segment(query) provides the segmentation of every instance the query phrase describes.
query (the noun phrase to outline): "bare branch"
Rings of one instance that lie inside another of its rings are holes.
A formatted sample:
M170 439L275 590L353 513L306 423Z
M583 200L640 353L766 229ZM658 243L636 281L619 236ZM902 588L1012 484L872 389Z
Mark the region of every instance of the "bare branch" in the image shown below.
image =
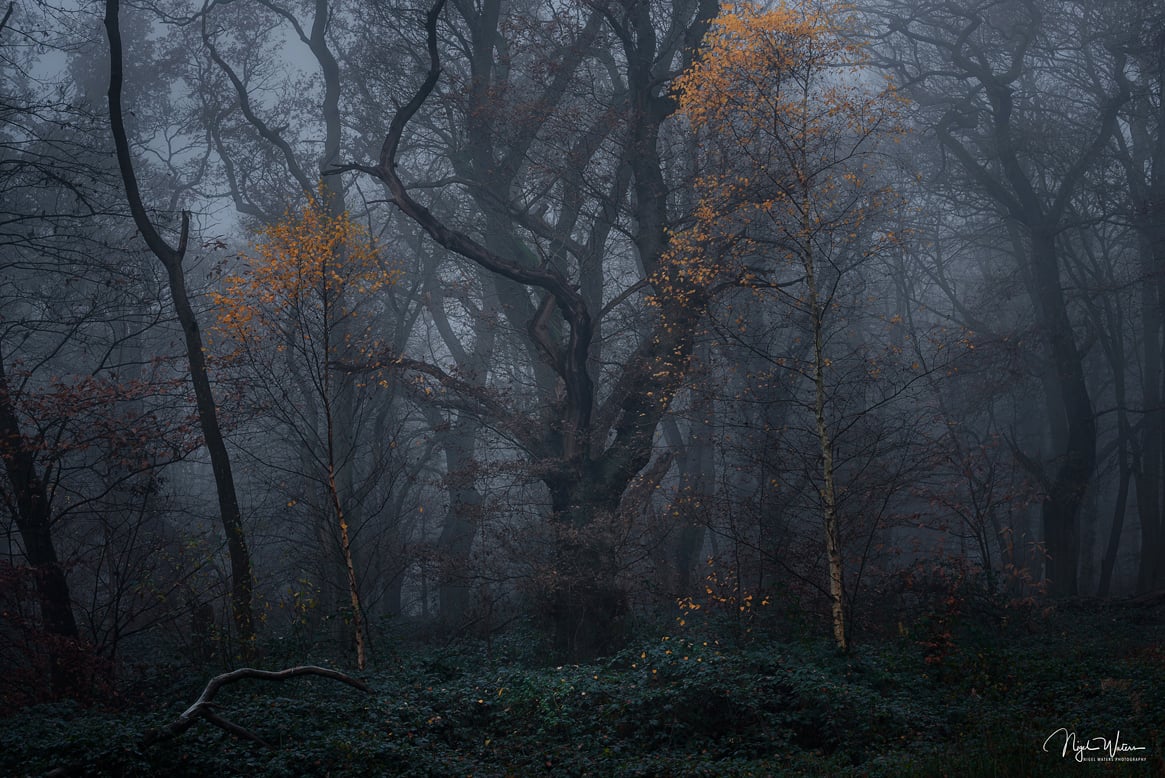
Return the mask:
M565 385L569 410L564 423L564 448L568 460L585 456L594 391L593 382L586 369L593 332L593 322L585 300L575 285L554 268L545 266L533 267L499 256L466 234L450 228L424 206L412 197L396 171L396 157L405 128L433 91L442 72L437 41L437 25L445 0L438 0L426 16L427 46L430 64L426 77L412 98L395 113L384 141L375 174L387 186L394 204L442 246L472 261L484 269L520 284L545 290L553 297L558 309L570 328L569 341L555 367Z
M222 58L214 44L212 35L207 28L206 16L202 20L201 36L208 53L213 61L226 76L235 89L240 110L251 125L262 138L277 148L283 157L289 173L293 176L303 192L310 196L314 190L314 186L296 157L294 151L277 129L271 127L255 113L247 87L232 67Z
M0 19L0 33L4 30L7 25L9 20L12 15L14 10L15 2L10 2L4 14L2 19Z

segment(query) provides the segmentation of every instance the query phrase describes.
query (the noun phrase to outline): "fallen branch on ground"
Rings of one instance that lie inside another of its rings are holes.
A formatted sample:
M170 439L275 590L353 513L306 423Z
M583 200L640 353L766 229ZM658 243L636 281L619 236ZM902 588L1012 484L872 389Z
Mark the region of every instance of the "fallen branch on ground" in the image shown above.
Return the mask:
M317 666L297 666L277 671L270 671L244 667L216 676L210 680L197 700L169 724L149 731L139 740L139 746L143 748L178 736L202 719L229 733L269 748L273 746L251 731L224 718L214 711L213 699L224 686L249 678L272 681L282 681L296 676L314 675L332 679L352 686L366 693L370 691L365 683L338 671ZM78 769L72 766L56 768L46 774L46 778L60 778L78 773Z
M199 698L173 722L165 726L151 731L143 737L141 744L146 746L178 736L201 718L230 733L253 741L270 748L270 744L248 730L225 719L212 711L213 699L222 687L246 678L275 681L281 681L293 677L305 675L316 675L336 680L351 685L365 692L369 691L368 687L362 682L336 670L315 666L298 666L278 671L269 671L250 668L242 668L211 678Z

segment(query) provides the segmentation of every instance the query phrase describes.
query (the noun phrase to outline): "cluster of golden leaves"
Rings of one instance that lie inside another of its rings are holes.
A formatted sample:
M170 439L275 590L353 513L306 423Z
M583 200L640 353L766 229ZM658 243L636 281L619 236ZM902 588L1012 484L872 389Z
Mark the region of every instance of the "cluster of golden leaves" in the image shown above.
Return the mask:
M745 3L726 7L708 33L701 56L674 83L680 112L697 136L702 169L695 183L698 199L688 228L671 233L669 252L654 281L658 293L683 303L717 280L747 286L755 280L741 258L758 253L757 236L763 236L771 254L773 242L794 246L821 230L855 231L864 216L849 206L867 182L862 165L854 162L867 139L896 132L901 101L888 84L882 83L863 66L863 52L846 31L851 22L845 5L808 3L771 8Z
M303 210L288 214L278 222L260 230L251 251L241 257L243 267L225 278L221 290L211 296L217 310L217 329L240 349L268 344L281 351L290 343L320 341L338 334L334 347L371 349L370 317L365 313L376 294L397 281L400 271L386 266L368 230L345 213L332 214L326 206L326 194L322 188Z
M791 96L784 86L812 76L823 68L860 62L861 51L842 32L846 23L846 7L839 5L817 6L810 3L766 9L750 3L726 6L708 33L701 57L676 81L675 88L681 99L681 111L697 130L712 125L720 127L743 120L761 130L773 116L799 110L798 95Z

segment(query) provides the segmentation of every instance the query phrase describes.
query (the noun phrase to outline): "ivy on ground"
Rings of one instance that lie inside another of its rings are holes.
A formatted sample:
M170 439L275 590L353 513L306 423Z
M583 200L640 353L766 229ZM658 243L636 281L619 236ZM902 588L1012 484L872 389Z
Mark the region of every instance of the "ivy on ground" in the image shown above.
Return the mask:
M693 633L654 637L598 663L540 667L520 647L465 645L437 651L417 647L364 677L374 691L370 696L317 679L224 691L218 702L224 715L276 746L270 750L201 724L174 740L141 749L140 734L177 717L189 700L136 710L99 710L67 702L26 708L0 725L0 775L39 775L64 764L85 775L514 776L984 775L1019 776L1063 775L1068 766L1057 745L1044 752L1046 738L1062 726L1081 737L1103 736L1145 749L1146 762L1094 764L1093 774L1158 775L1165 752L1165 661L1165 619L1096 608L1064 609L1021 626L954 625L952 644L936 665L925 641L902 637L864 644L842 657L826 642L758 640L730 647Z

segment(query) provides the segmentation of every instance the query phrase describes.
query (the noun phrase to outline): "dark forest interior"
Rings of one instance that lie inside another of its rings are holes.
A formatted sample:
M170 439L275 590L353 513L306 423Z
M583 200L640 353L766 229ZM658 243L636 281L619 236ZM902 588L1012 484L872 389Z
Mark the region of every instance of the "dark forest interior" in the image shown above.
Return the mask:
M1165 775L1165 9L1155 0L882 0L728 3L706 0L154 0L139 3L13 0L0 10L0 770L13 775L972 775Z

